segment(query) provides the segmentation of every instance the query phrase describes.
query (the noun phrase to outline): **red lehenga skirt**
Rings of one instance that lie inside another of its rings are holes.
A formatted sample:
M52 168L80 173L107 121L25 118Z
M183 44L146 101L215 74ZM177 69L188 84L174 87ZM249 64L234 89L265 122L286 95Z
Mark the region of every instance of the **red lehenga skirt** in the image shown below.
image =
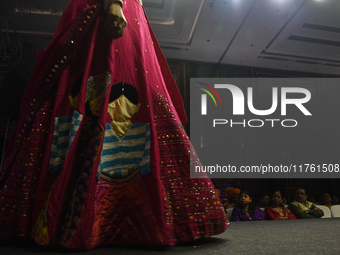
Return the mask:
M98 0L72 0L64 12L52 42L49 47L39 54L39 62L26 90L22 106L22 116L6 153L5 165L1 172L0 187L0 233L2 239L33 238L40 244L60 244L75 249L91 249L103 244L117 243L174 245L179 242L195 240L224 232L229 223L212 183L208 178L190 179L190 142L182 126L186 121L182 99L141 5L138 0L124 0L123 11L128 23L124 36L116 40L108 38L102 28L105 22L105 14ZM116 152L107 144L116 137L110 135L110 117L107 111L112 87L122 83L131 84L138 92L140 109L133 117L131 130L140 130L134 134L142 143L132 149L139 151L139 158L134 164L138 166L131 172L119 172L117 178L105 175L104 158L108 157L111 165L110 156L126 149L119 146Z

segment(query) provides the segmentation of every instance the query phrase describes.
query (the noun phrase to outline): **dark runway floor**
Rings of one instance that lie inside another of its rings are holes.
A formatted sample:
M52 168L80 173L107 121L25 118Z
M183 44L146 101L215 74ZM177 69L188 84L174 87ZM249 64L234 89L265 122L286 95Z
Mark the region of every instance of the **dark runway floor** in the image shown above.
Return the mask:
M162 254L166 255L171 254L177 255L182 254L247 254L315 254L340 255L340 218L332 218L330 219L315 219L301 220L279 221L245 222L232 222L225 233L209 238L172 247L152 246L122 246L112 245L100 247L94 250L82 252L69 250L56 246L50 246L46 247L37 245L32 242L11 244L1 242L0 254L22 255L69 254L109 255L117 254L121 255L144 254Z

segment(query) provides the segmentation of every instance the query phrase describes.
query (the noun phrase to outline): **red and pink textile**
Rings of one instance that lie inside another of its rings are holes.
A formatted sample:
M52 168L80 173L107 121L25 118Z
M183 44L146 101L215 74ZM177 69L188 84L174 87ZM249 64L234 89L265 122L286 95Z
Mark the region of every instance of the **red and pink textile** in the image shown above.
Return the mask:
M52 42L49 47L39 54L39 62L26 90L22 106L22 116L7 151L5 165L0 177L0 237L6 239L34 237L39 244L51 244L58 243L74 249L92 249L101 244L120 243L174 245L179 242L195 240L224 232L229 223L212 183L208 178L190 179L190 142L182 126L187 122L180 94L147 19L143 8L138 0L124 0L123 11L128 23L124 36L116 40L108 38L103 30L105 16L100 0L72 0L64 12ZM151 142L150 151L150 174L146 176L137 175L122 184L98 178L97 173L100 162L106 123L110 123L111 119L107 112L112 87L123 82L133 85L138 91L140 110L130 121L137 123L150 123ZM65 133L69 129L75 133L61 159L60 170L54 173L49 170L55 148L62 145L54 143L53 135L65 125ZM96 96L96 106L101 108L94 119L87 106L93 92ZM68 123L60 124L60 120L71 119L76 113L81 116L78 126L73 130L74 123ZM73 101L76 82L80 84L77 94L77 100Z

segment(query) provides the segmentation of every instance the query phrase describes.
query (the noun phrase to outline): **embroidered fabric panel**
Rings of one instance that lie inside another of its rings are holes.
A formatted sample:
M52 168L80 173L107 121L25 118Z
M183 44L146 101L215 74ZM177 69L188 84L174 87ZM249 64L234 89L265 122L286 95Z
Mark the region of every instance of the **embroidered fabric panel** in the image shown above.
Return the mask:
M71 147L76 134L80 126L83 115L76 111L74 111L73 117L69 116L55 117L54 132L52 140L50 160L49 171L54 174L59 173L61 170L67 153Z
M87 240L87 245L86 249L93 249L99 245L116 243L121 244L137 244L141 245L150 244L164 244L164 229L160 228L153 213L152 204L147 194L146 187L139 173L135 177L127 182L119 183L115 183L100 179L96 187L95 202L95 220L92 229L92 233Z
M0 238L4 239L29 238L31 230L31 220L35 197L36 190L42 165L44 151L52 114L53 102L46 100L36 115L32 126L27 135L22 138L23 141L17 154L9 176L0 192Z
M68 247L76 230L78 223L81 219L82 212L86 201L90 178L95 171L94 166L95 160L98 155L99 148L103 138L103 128L98 124L89 119L81 126L79 141L77 145L77 150L76 161L74 167L75 177L75 181L68 198L65 200L67 208L61 229L60 234L60 243L67 247Z
M143 176L144 176L150 173L150 129L148 123L133 123L125 135L121 140L117 137L111 127L110 123L106 123L106 128L100 165L100 176L105 179L110 181L117 182L126 181L133 177L139 170Z
M75 137L77 133L80 126L81 122L83 118L83 115L76 111L74 111L71 122L70 132L69 136L68 151L69 151L73 143Z
M50 198L51 193L53 190L54 186L53 184L50 191L47 199L39 215L33 225L31 233L31 237L35 240L35 242L41 245L46 245L50 244L48 235L47 218L47 209Z
M74 23L69 32L57 48L54 60L46 64L48 66L44 75L41 79L36 81L38 89L36 97L32 99L30 105L27 109L25 119L21 119L17 127L20 133L17 138L16 142L12 151L7 157L3 169L0 173L0 180L6 176L23 142L23 138L27 135L33 124L36 116L40 109L51 93L55 92L56 86L63 71L68 65L72 55L82 40L85 36L87 31L96 20L97 17L100 13L99 5L95 5L86 8Z
M54 132L52 140L50 160L49 171L52 173L59 173L62 167L68 147L70 127L71 125L71 116L64 116L62 117L56 117L55 119L54 128Z
M141 176L145 176L151 173L150 164L150 128L148 123L146 130L145 144L145 148L143 158L139 165L139 171L141 175Z
M108 72L104 72L106 73L97 76L91 77L88 79L87 83L86 98L86 102L89 102L91 111L93 115L98 116L99 116L107 90L111 81L111 76Z
M105 73L97 76L91 77L89 78L87 83L86 100L87 101L91 101L95 99L99 96L104 94L105 95L109 85L111 81L111 76L108 71Z
M161 178L167 194L164 198L165 217L168 228L171 233L168 237L169 239L169 245L173 245L177 242L183 242L197 239L221 233L225 230L229 223L222 205L213 188L213 185L209 178L195 179L190 179L190 141L182 125L176 119L169 102L164 95L158 93L153 97L154 117L160 155L160 170Z
M47 230L47 204L45 204L42 211L41 212L32 228L32 237L34 238L35 242L41 245L45 245L49 244L49 240Z

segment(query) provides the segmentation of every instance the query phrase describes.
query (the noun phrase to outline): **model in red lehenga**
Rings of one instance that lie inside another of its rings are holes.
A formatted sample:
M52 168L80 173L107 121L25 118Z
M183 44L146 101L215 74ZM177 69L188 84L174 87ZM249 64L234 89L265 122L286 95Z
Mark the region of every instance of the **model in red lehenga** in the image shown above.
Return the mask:
M22 116L7 151L5 165L1 173L0 188L0 233L2 239L33 238L40 244L60 244L73 249L91 249L103 244L115 243L175 245L176 243L199 239L224 232L229 223L220 202L214 191L212 182L208 178L190 179L190 142L183 128L186 120L181 97L147 19L141 4L138 0L110 1L104 5L100 0L72 0L64 12L52 42L49 47L39 54L39 62L26 90L22 106ZM199 164L198 160L191 160L191 164Z

